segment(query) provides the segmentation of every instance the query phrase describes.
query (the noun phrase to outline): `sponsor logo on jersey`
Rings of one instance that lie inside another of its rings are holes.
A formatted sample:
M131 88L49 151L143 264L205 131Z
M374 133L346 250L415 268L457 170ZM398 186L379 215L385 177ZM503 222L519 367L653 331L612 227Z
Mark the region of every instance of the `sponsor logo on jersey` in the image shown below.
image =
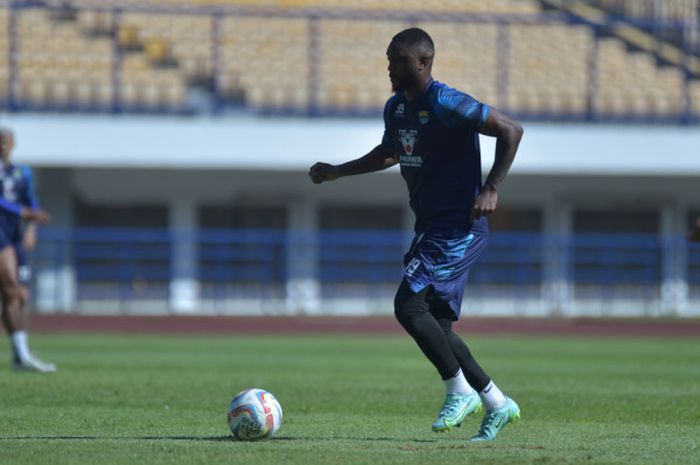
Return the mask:
M417 156L403 155L403 154L399 157L399 161L402 167L413 167L420 168L422 165L422 156Z
M398 132L400 141L402 145L404 151L406 155L413 155L415 145L418 140L416 136L417 136L418 131L413 129L399 129Z
M429 121L429 112L426 110L421 110L418 115L419 121L420 123L424 125L428 123Z
M404 115L405 107L404 103L399 103L396 108L394 115L396 117L403 117Z

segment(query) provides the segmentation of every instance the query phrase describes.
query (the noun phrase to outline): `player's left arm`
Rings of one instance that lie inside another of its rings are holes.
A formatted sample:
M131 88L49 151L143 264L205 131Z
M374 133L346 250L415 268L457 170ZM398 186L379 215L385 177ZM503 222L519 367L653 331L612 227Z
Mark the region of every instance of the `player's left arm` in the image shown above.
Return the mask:
M21 203L26 207L32 209L36 209L40 208L39 204L39 200L36 194L34 182L34 177L31 168L27 166L23 166L22 169L25 180L25 186L24 190L21 194ZM37 232L38 226L36 221L27 221L23 234L22 245L26 250L32 250L35 248L37 240Z
M517 150L524 131L519 123L496 109L491 108L487 118L478 128L478 133L497 138L494 163L484 183L482 191L474 201L473 216L477 219L494 211L497 205L497 191L513 163Z
M23 235L22 240L22 246L25 250L29 251L33 250L36 246L37 240L37 229L38 227L36 222L31 221L26 224Z

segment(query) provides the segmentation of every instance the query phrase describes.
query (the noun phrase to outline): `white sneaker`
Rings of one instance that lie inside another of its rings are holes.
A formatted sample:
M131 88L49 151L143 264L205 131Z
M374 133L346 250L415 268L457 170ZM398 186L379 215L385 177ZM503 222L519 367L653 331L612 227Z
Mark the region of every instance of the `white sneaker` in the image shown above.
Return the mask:
M13 361L13 369L20 371L34 371L38 372L49 373L56 372L57 368L55 364L51 363L44 362L39 359L33 354L29 354L29 357L21 360L17 360Z

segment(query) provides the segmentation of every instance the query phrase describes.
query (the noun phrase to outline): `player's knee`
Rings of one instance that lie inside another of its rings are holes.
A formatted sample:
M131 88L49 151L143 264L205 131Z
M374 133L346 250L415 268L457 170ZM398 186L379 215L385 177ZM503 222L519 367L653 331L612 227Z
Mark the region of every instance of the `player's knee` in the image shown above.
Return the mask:
M414 322L418 320L428 313L428 307L424 303L409 299L408 300L402 299L395 299L394 308L394 314L396 319L406 328L412 326Z
M3 300L7 302L20 302L22 299L22 290L20 286L17 282L8 282L3 286L2 293Z

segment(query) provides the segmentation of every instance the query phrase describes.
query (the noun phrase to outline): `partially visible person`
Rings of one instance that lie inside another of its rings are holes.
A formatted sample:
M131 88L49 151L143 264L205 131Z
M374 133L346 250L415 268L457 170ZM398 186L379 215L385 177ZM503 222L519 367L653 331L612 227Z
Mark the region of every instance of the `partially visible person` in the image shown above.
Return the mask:
M690 230L688 234L688 240L692 242L700 242L700 217L698 217L691 226Z
M29 291L28 284L30 276L24 243L30 251L36 243L36 225L50 222L50 215L39 207L34 191L32 171L27 167L12 164L10 158L14 145L14 136L10 130L0 128L0 185L2 192L0 199L0 295L2 299L2 320L11 342L12 352L12 365L14 369L42 372L55 372L57 368L54 364L43 362L30 351L27 337ZM23 232L23 223L27 225Z

